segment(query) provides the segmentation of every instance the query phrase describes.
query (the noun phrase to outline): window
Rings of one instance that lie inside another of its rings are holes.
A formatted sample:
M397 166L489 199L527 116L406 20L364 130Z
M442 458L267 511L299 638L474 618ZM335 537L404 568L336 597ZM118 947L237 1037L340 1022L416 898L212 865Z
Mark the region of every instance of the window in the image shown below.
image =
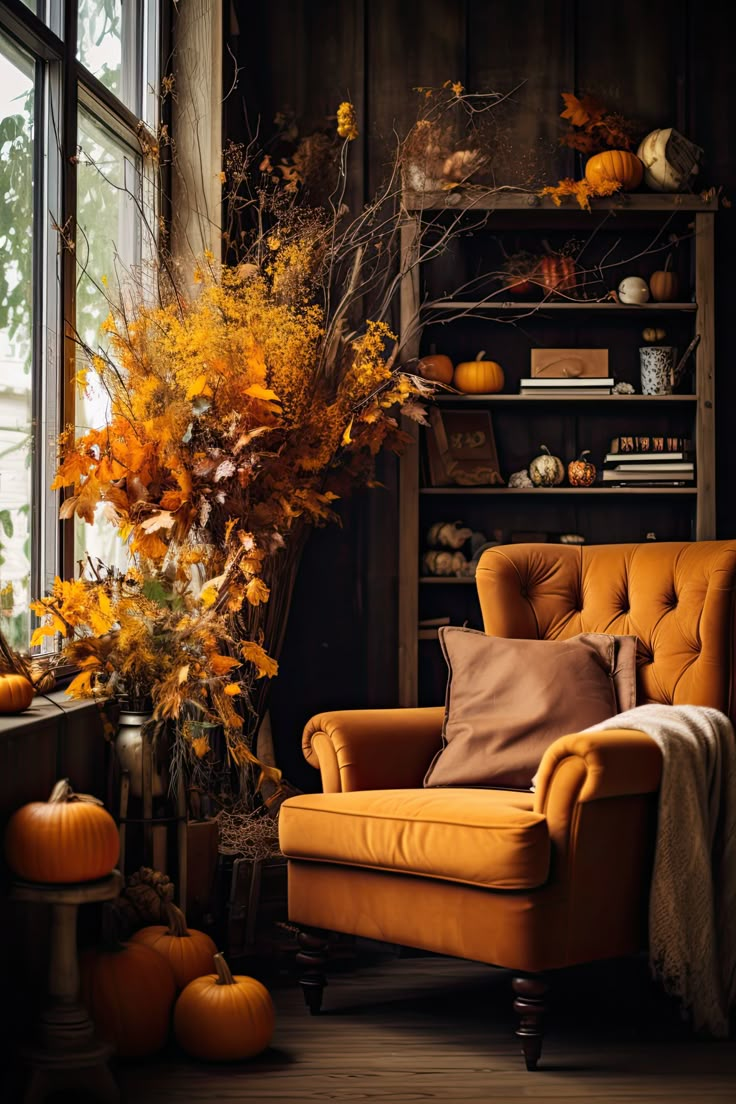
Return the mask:
M2 630L13 646L25 646L29 635L28 607L31 572L30 532L33 400L32 353L33 306L27 290L32 286L32 236L34 180L34 65L32 57L15 47L11 41L0 35L0 255L2 262L0 269L0 610Z
M28 609L31 599L45 592L56 574L71 574L87 554L113 562L120 551L103 527L58 522L59 496L49 490L55 464L57 435L65 425L99 425L107 413L105 396L93 390L76 394L73 380L78 360L75 331L93 348L104 341L99 329L108 313L104 285L114 288L140 269L155 247L150 231L157 221L147 206L153 187L141 154L140 126L157 127L160 40L160 0L9 0L0 7L0 626L15 647L27 648L32 626Z

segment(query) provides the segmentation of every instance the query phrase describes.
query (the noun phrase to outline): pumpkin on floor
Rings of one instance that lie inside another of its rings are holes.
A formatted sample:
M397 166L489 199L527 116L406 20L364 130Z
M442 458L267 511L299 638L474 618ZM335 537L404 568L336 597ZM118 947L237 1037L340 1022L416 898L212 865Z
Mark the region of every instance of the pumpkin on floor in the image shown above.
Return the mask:
M213 959L216 972L190 982L180 995L174 1011L174 1029L177 1042L190 1056L211 1061L238 1061L257 1055L270 1044L274 1032L275 1015L272 1001L267 989L255 979L241 975L233 976L222 954L216 954Z
M485 350L479 352L473 361L461 362L456 366L454 374L454 385L459 391L470 394L496 393L502 390L505 382L503 370L497 362L490 360L485 360Z
M184 913L172 903L168 903L166 908L169 925L153 925L142 928L130 937L130 942L145 945L164 957L172 968L178 989L182 989L191 981L203 975L211 969L213 957L217 952L217 947L213 940L204 932L188 928Z
M112 943L108 946L83 952L80 957L80 997L94 1024L97 1036L115 1047L117 1054L124 1057L140 1057L156 1053L165 1045L169 1032L171 1013L176 994L176 982L172 968L164 956L142 943Z
M8 864L17 877L34 882L65 884L93 881L109 875L115 866L119 855L119 838L116 823L98 799L90 795L74 793L68 779L56 783L48 802L33 802L18 809L11 817L5 833L5 851Z
M19 713L28 708L34 698L34 688L30 680L17 673L0 674L0 714L10 714Z

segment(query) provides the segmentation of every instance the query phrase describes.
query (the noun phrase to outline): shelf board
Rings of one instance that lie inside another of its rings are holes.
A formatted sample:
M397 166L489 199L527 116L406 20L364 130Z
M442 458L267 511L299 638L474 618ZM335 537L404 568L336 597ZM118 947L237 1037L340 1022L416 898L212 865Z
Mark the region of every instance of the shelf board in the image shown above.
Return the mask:
M578 394L564 395L484 393L482 394L443 394L434 395L434 401L443 405L461 402L497 402L506 403L553 402L640 403L671 403L686 402L693 403L697 401L697 394L645 395L639 394L627 395L613 394L599 395Z
M514 211L534 214L538 212L547 215L556 211L590 217L590 213L581 210L573 196L558 207L549 196L540 196L535 192L519 190L496 190L470 186L443 192L417 192L407 191L403 193L403 205L407 211L427 211L471 209L482 211ZM672 212L677 210L704 212L719 210L716 196L704 199L701 195L686 193L623 193L611 197L591 199L592 211L614 211L622 213L644 211Z
M475 576L425 576L419 578L419 583L424 584L475 584Z
M441 487L420 488L419 493L423 495L493 495L550 497L562 495L571 495L578 497L594 495L603 496L618 494L633 495L697 495L698 489L694 486L683 487L657 486L642 487L638 486L622 486L577 488L573 487L521 488L495 487L478 487L451 486Z
M576 302L540 301L502 301L489 298L481 301L444 299L430 301L422 305L422 310L473 312L477 311L533 315L550 311L557 312L600 312L610 314L639 314L669 312L680 312L695 313L698 308L697 303L689 302L646 303L637 305L616 303L611 301L580 301Z

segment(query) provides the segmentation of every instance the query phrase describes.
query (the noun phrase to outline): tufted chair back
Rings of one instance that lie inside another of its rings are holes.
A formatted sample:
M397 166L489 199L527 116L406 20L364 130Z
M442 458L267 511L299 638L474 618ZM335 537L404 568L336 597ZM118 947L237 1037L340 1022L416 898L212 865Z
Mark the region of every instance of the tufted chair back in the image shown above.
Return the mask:
M513 638L563 639L585 631L635 635L638 639L638 703L694 704L712 706L730 715L736 724L734 696L734 593L736 586L736 540L685 543L624 544L576 547L550 544L523 544L494 547L483 554L475 577L486 633Z

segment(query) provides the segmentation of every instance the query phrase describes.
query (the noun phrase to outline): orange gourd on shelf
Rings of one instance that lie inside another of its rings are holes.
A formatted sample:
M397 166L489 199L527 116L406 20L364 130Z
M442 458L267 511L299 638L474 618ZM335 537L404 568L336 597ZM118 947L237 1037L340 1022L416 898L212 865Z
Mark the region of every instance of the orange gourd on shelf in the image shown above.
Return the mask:
M432 354L420 359L417 366L418 374L425 379L446 384L451 384L453 377L453 365L451 360L448 356L440 354Z
M641 182L644 168L641 160L634 154L626 150L607 150L591 157L586 164L585 177L591 185L595 187L608 182L619 183L623 191L630 191L638 187Z
M577 283L577 271L575 263L571 256L555 254L543 256L539 263L536 276L538 282L546 291L559 293L568 292L575 288Z
M10 714L22 712L31 704L34 696L34 688L31 682L22 675L15 673L0 674L0 714Z
M571 486L578 487L590 487L594 482L597 474L595 466L590 461L586 459L590 454L590 450L585 450L580 453L579 457L568 464L568 479Z
M130 937L130 942L145 945L164 957L172 968L178 989L183 989L189 982L211 970L213 957L217 952L217 947L213 940L204 932L188 928L184 913L172 903L167 903L166 910L169 923L165 925L153 925L142 928Z
M461 362L456 366L453 381L455 387L460 391L470 394L496 393L502 390L505 382L503 370L497 362L483 359L486 351L480 351L473 361Z
M110 874L116 864L119 853L119 838L116 823L98 799L89 795L74 793L68 780L58 781L47 802L34 802L21 807L11 817L5 833L5 851L8 864L17 876L28 881L57 884L70 884L97 880Z
M183 1050L194 1057L212 1061L232 1061L245 1059L257 1055L270 1044L274 1031L275 1015L272 1001L267 989L255 979L244 975L233 976L223 956L217 953L213 959L216 972L190 982L178 998L174 1014L174 1030L177 1041Z

